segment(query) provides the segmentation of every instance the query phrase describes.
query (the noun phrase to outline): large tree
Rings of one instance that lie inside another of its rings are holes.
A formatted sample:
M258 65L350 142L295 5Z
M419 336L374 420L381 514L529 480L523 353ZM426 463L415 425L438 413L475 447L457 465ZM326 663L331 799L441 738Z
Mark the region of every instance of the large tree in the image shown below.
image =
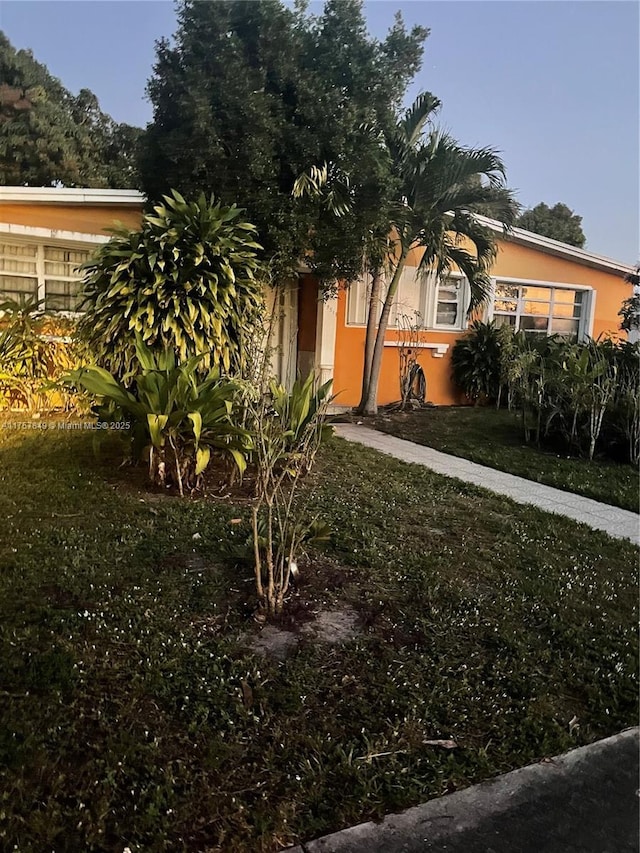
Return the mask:
M258 227L260 242L280 270L293 269L304 254L323 279L352 278L360 271L363 243L376 220L389 183L374 140L358 131L368 123L390 128L407 86L419 67L427 31L418 27L407 33L399 17L382 43L368 36L359 0L328 0L321 15L309 17L303 4L291 10L277 0L213 0L207 3L183 0L178 9L178 29L172 42L164 40L158 44L156 66L148 88L155 112L142 146L141 169L144 190L153 198L175 185L184 192L211 191L224 202L241 204ZM351 176L349 214L340 221L305 198L292 199L291 193L296 177L311 163L333 162Z
M586 242L586 238L581 227L582 217L576 214L565 204L558 202L552 208L542 202L531 209L525 210L516 222L516 226L530 231L565 243L574 246L582 248Z
M0 32L0 184L5 185L115 187L130 187L136 184L135 152L140 130L114 121L100 109L96 96L85 88L75 97L27 51L15 49L4 34Z

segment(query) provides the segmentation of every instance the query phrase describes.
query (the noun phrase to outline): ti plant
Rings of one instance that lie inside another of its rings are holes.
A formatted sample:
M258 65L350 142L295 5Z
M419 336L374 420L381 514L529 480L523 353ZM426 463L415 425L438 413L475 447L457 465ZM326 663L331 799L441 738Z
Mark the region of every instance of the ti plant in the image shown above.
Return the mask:
M590 339L582 342L557 336L550 337L513 330L503 325L494 336L490 326L475 324L453 351L454 378L470 397L489 399L489 389L498 388L497 403L498 407L506 390L508 409L520 411L525 440L593 459L597 451L610 457L637 464L640 454L640 344L606 338Z
M623 442L628 460L637 467L640 458L640 347L638 343L622 342L617 349L617 354L618 379L615 397L611 402L606 416L612 424L614 433Z
M252 513L252 530L255 578L261 618L276 616L282 611L291 576L295 574L301 547L306 542L328 539L329 529L316 518L306 522L294 501L301 480L311 468L321 443L331 431L326 421L331 382L317 387L312 373L306 380L298 380L290 392L272 380L269 395L263 395L253 401L253 460L256 471L256 490Z
M213 450L231 457L242 474L245 469L247 456L251 447L250 437L247 431L235 425L233 419L233 404L237 389L234 382L220 377L218 369L213 369L202 379L198 378L197 370L201 357L196 356L177 366L173 349L155 352L145 345L138 334L135 347L140 370L133 378L133 390L128 389L106 370L94 365L71 372L65 379L68 383L82 388L101 401L99 416L108 411L131 419L133 451L145 451L148 455L150 481L157 486L176 485L181 495L197 487L201 476L210 463Z
M241 218L241 210L201 196L188 202L174 190L144 216L140 230L115 229L111 240L99 248L90 262L84 265L83 316L78 330L95 354L96 362L114 374L128 387L132 386L136 363L133 335L138 332L149 346L174 348L181 363L198 354L204 356L198 363L198 373L203 374L213 367L220 367L224 373L236 372L241 354L245 329L260 320L262 308L262 283L258 280L259 268L255 227Z
M458 340L452 350L452 370L455 383L475 405L497 399L500 381L499 359L500 355L500 338L498 329L493 324L474 321L467 334Z

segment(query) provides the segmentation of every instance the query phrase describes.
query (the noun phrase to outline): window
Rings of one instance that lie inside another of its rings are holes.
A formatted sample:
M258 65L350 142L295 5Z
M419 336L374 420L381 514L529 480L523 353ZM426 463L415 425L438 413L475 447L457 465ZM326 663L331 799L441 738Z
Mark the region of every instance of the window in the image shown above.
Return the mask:
M508 325L517 330L548 335L561 335L569 337L579 337L586 314L586 304L588 291L562 287L534 285L524 285L498 281L495 288L493 311L493 319L497 326Z
M467 319L465 314L467 294L466 280L462 275L452 274L437 280L434 274L425 275L417 274L416 267L407 267L402 271L396 298L392 306L389 319L389 328L405 328L409 326L424 329L430 328L453 329L457 330L466 328ZM352 325L365 325L367 321L371 282L371 277L367 275L366 279L355 282L349 287L347 302L347 324ZM378 310L380 314L382 307L381 303Z
M0 298L21 299L39 299L47 310L77 311L79 301L78 295L82 277L77 268L89 258L89 250L60 246L49 246L33 243L10 243L2 242L0 246Z
M368 314L368 306L371 290L371 276L367 275L362 279L352 282L349 286L347 293L347 323L351 325L366 325Z
M460 328L463 320L463 308L462 301L464 290L464 281L461 277L447 276L440 279L437 284L434 325L437 327Z
M81 276L77 271L78 267L86 261L89 255L88 251L44 246L45 301L45 309L53 310L76 311L80 301L78 297L81 281Z
M37 246L28 244L22 245L14 245L0 242L0 298L16 300L38 298Z
M405 328L409 325L421 328L427 328L424 320L427 289L425 280L421 277L416 275L416 267L406 267L402 272L396 297L391 307L389 319L389 328ZM352 325L366 325L367 320L372 281L371 276L367 275L363 279L353 282L349 287L347 295L347 324ZM382 310L386 285L378 306L378 319Z
M397 294L391 309L389 327L403 329L416 328L421 329L426 328L425 314L426 283L424 277L418 274L415 267L405 267L402 271Z

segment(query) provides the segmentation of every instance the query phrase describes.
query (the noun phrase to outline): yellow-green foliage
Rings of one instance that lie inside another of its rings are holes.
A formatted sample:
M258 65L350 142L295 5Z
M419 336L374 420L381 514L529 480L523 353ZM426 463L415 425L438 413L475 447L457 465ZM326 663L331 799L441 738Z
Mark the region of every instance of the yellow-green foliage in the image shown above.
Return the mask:
M243 332L259 314L262 303L262 288L256 277L258 266L256 251L261 248L255 240L255 227L239 218L241 211L234 206L226 207L200 196L196 201L187 202L176 191L144 217L140 231L116 230L111 240L99 248L93 260L86 265L83 309L86 313L80 324L80 333L94 352L98 363L129 385L136 368L135 336L138 332L147 344L161 349L167 347L175 350L179 363L202 354L201 371L220 366L226 374L234 368L240 352Z
M36 302L7 300L0 305L1 316L0 323L0 408L25 410L30 412L83 407L82 397L56 385L57 381L64 373L80 366L83 361L82 347L75 338L75 322L69 318L52 316L40 311Z
M137 370L131 392L104 368L92 365L70 372L63 380L68 385L83 388L98 404L98 417L108 421L119 421L130 429L133 455L147 454L149 462L149 475L152 483L159 486L176 485L181 494L196 487L214 452L232 458L242 474L251 445L249 433L235 424L234 409L237 387L234 382L220 376L218 368L211 369L202 379L197 380L197 368L202 356L195 356L178 365L172 348L156 352L145 345L138 332L135 337Z

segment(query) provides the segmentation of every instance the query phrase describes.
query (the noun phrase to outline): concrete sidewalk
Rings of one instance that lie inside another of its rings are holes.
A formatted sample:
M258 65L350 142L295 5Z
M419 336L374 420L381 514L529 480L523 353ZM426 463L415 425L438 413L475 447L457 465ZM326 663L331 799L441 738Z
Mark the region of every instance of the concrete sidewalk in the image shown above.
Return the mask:
M563 515L617 538L629 539L636 544L640 544L640 516L635 513L548 486L491 468L362 426L354 424L334 424L336 434L345 439L359 443L407 462L420 464L439 474L456 478L506 496L519 503L530 504L546 511Z
M520 769L459 792L433 800L397 815L388 816L379 824L365 823L294 848L288 853L456 853L639 853L638 832L640 813L638 793L638 757L640 729L635 728L544 762Z

